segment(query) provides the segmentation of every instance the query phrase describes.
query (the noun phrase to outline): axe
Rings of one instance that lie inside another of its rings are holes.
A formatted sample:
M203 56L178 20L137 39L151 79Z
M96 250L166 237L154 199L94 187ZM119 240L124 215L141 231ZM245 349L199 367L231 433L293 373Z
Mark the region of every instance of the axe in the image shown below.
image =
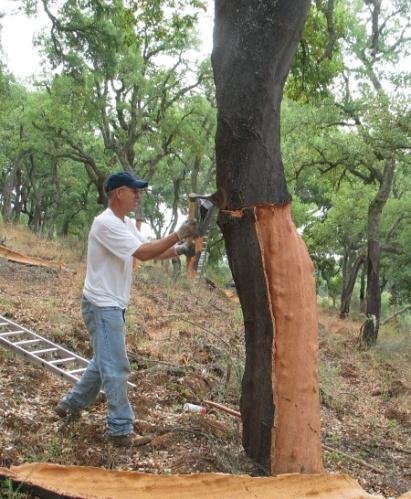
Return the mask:
M189 221L196 221L199 217L199 208L197 200L206 200L212 203L212 206L208 209L207 214L200 222L197 230L196 237L204 236L210 223L218 209L225 209L227 205L227 196L225 190L220 188L214 194L208 195L193 193L189 193Z

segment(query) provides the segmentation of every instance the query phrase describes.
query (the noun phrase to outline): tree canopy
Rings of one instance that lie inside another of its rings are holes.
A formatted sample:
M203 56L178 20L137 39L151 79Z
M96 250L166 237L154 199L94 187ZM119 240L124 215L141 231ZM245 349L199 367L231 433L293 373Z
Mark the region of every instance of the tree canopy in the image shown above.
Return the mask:
M125 1L76 0L21 0L20 7L34 17L41 8L51 23L36 39L48 62L44 72L28 85L18 82L3 63L0 67L0 206L3 222L26 224L50 237L62 235L83 236L104 201L102 186L107 174L122 168L150 181L150 194L145 197L144 218L158 238L172 230L186 208L189 191L213 192L215 184L215 158L216 104L210 62L198 57L198 21L207 4L194 0ZM286 177L293 199L293 216L304 237L314 261L319 291L341 297L341 315L349 314L351 297L358 289L371 308L363 310L367 316L380 316L380 292L387 291L393 304L407 302L411 295L410 228L410 73L409 66L411 27L409 0L313 0L305 27L285 88L281 122L282 152ZM213 229L209 263L216 268L225 260L219 230ZM372 331L366 341L373 342L379 331Z

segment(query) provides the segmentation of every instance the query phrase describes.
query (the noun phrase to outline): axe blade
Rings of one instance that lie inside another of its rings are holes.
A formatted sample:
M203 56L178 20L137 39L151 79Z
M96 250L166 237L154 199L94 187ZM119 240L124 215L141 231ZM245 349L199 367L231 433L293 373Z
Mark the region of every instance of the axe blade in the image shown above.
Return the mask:
M227 195L224 189L219 188L216 192L210 195L205 195L194 193L189 193L189 200L192 201L199 199L204 199L210 201L212 204L220 209L225 209L227 206Z

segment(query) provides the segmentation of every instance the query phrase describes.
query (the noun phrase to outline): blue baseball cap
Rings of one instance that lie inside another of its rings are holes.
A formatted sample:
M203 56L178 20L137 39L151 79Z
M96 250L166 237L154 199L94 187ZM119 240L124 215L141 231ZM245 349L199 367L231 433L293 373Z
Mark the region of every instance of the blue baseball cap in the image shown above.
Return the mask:
M121 171L123 172L118 172L111 175L105 180L104 185L104 189L106 193L110 192L114 189L124 186L141 189L148 187L148 182L144 180L137 179L132 173L125 171Z

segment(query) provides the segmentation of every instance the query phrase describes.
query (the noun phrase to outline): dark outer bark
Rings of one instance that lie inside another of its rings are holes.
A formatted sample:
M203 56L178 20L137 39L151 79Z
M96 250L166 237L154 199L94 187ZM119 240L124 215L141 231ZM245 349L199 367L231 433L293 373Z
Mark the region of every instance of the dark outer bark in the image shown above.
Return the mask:
M359 270L366 259L366 254L360 254L356 259L352 267L346 283L346 285L342 292L340 310L340 317L344 319L348 316L350 308L351 301L352 295Z
M13 213L13 222L17 223L19 222L22 209L23 205L23 193L22 176L22 172L20 167L16 169L15 188L15 193L16 191Z
M87 173L91 181L96 186L98 194L98 198L97 200L98 204L107 205L107 197L104 191L104 182L106 178L103 172L99 170L93 159L87 157L83 162Z
M212 62L216 87L216 96L218 112L216 140L217 186L224 188L228 195L228 207L232 209L265 203L282 205L291 201L287 190L280 150L280 107L284 85L303 27L309 2L305 0L260 1L216 0L215 7L214 45L212 55Z
M141 191L137 206L136 205L135 212L135 219L138 221L144 222L145 220L144 202L145 192Z
M291 199L287 189L280 149L280 108L284 84L302 32L309 4L309 0L215 0L214 44L212 58L218 112L216 142L217 187L224 189L227 195L227 207L231 210L262 204L288 204ZM254 223L248 214L242 218L233 219L221 214L219 219L244 316L246 341L246 364L242 388L241 410L243 423L243 442L246 452L263 465L270 464L271 428L274 413L272 379L272 351L274 327L269 312L266 284Z
M15 178L15 169L14 164L11 169L7 173L6 171L2 192L2 205L1 209L2 217L5 223L11 222L12 214L13 187Z
M366 310L366 298L365 294L366 284L366 268L364 264L362 267L361 275L360 296L360 312L361 312L365 314Z
M344 289L345 289L347 281L347 277L348 261L348 255L346 249L344 251L342 265L342 293ZM341 302L342 300L342 294L341 296Z
M263 268L261 264L261 257L259 245L255 231L255 219L253 210L245 210L243 218L236 218L220 214L219 224L223 231L231 270L234 278L244 317L245 337L247 351L244 374L242 382L242 391L240 407L243 421L243 445L247 454L268 468L270 464L271 430L274 419L274 409L272 385L272 360L273 326ZM245 260L248 264L244 265Z
M8 223L12 221L12 206L16 199L16 195L13 191L15 187L17 179L19 175L20 168L20 164L23 158L25 153L23 152L18 155L13 162L10 167L10 168L5 171L4 176L4 181L2 190L1 194L2 202L2 215L4 222Z
M367 320L362 327L361 336L361 343L368 347L374 345L377 341L379 328L381 301L380 278L380 257L381 253L380 240L380 220L383 209L391 191L394 173L394 165L392 160L386 160L384 171L378 192L376 196L370 205L368 213L368 246L367 269L367 306L366 310Z

